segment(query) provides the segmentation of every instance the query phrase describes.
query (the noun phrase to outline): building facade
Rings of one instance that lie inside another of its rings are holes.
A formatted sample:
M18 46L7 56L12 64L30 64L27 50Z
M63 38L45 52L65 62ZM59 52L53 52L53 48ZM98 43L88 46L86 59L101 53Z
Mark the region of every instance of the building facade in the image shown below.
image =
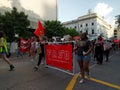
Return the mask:
M43 24L43 21L48 20L57 20L58 17L57 12L58 14L57 7L58 7L57 4L58 6L57 2L58 4L57 0L0 0L0 12L3 13L6 11L9 11L13 8L11 7L16 7L18 11L21 11L26 12L24 13L28 15L28 19L30 20L30 28L31 28L35 29L37 25L38 20L40 20Z
M81 33L84 32L88 33L89 38L94 39L98 36L101 35L102 35L106 38L110 38L113 37L113 31L114 33L112 26L110 25L102 18L95 13L89 13L89 14L79 17L75 20L70 21L66 22L63 23L63 25L69 28L74 28L79 32Z

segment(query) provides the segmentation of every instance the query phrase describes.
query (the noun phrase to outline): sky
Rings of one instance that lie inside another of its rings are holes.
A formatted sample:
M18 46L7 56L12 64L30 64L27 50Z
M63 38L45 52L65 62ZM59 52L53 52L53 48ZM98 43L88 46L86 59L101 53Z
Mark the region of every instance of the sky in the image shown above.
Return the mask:
M62 22L64 22L76 19L79 17L87 14L89 9L93 12L95 12L101 16L102 17L104 17L105 21L106 21L113 26L114 26L115 18L115 16L120 15L120 0L58 0L58 20Z

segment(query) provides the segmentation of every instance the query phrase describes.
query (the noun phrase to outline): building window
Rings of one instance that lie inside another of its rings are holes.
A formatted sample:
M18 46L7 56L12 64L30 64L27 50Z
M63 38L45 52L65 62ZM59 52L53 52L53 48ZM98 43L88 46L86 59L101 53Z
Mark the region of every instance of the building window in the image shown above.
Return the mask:
M92 29L92 34L94 34L94 29Z
M86 34L88 34L88 30L86 30Z
M117 30L114 30L114 36L117 36L117 32L118 34Z
M82 27L82 25L79 26Z
M86 24L86 28L88 25L89 24Z
M82 33L82 31L79 32Z
M76 29L78 27L75 26L74 28Z
M93 21L92 23L92 27L94 25Z

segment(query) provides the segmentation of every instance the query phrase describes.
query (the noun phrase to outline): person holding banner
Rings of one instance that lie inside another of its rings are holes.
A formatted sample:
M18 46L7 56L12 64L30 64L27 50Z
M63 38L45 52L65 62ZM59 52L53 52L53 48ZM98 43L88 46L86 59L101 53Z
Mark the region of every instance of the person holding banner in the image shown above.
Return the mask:
M3 32L0 32L0 55L3 59L5 61L9 64L10 68L9 71L13 71L14 67L13 65L7 57L6 54L8 53L8 49L6 39Z
M80 83L84 83L85 81L85 71L89 80L89 63L91 59L91 54L90 54L92 50L93 47L91 42L88 40L87 35L86 33L82 33L81 35L80 33L80 38L77 42L76 40L76 45L74 49L76 50L76 57L79 65L81 77L82 79L78 82Z
M39 47L37 49L37 54L39 54L39 59L37 65L33 68L36 70L38 70L39 65L41 64L42 58L44 58L44 46L45 42L43 37L39 37Z
M39 55L39 59L37 65L33 68L36 70L38 70L38 67L41 63L42 59L44 56L44 42L45 44L44 37L44 29L41 22L39 20L38 22L38 27L37 25L35 32L34 30L34 34L39 38L39 47L37 48L37 52Z

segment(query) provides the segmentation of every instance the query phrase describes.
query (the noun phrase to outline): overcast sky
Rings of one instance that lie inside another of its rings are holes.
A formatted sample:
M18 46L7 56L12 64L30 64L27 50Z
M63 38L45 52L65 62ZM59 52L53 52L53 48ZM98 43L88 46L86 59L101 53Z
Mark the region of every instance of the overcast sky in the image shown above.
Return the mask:
M76 19L81 16L84 15L86 15L87 14L89 9L91 9L92 12L96 12L97 13L101 16L104 17L105 20L112 25L114 25L115 16L118 15L120 15L120 0L58 0L58 20L62 22L66 22L67 21Z

